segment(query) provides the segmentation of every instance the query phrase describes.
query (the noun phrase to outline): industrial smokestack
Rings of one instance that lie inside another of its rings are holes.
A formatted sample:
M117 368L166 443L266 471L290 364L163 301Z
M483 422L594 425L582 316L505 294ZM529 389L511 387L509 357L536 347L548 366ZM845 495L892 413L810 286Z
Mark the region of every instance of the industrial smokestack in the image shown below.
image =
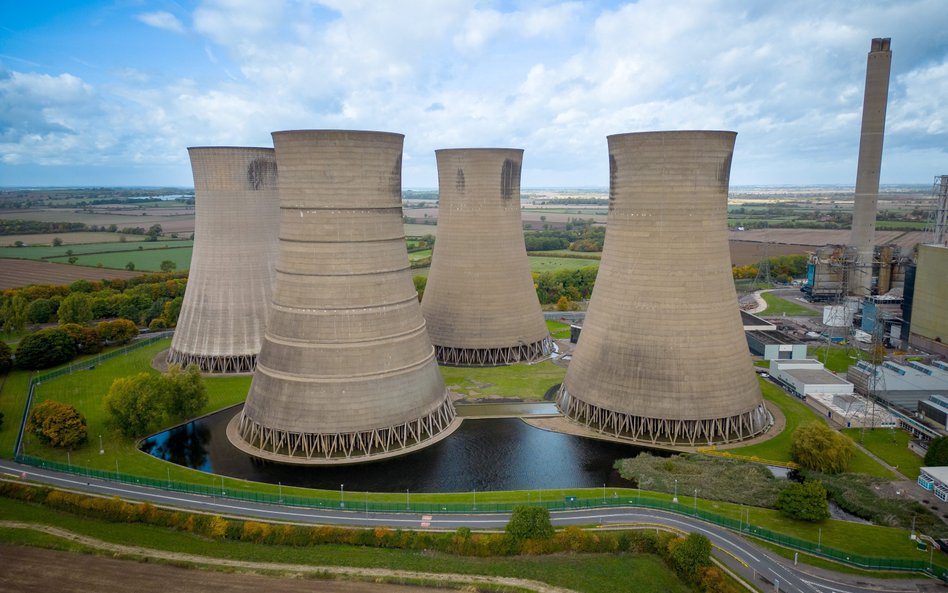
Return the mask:
M279 206L276 163L273 148L213 147L188 148L195 186L195 240L187 287L168 359L169 363L196 364L206 373L252 372L262 343L276 255Z
M725 211L735 132L685 131L623 134L609 137L610 189L607 230L600 268L581 336L570 363L556 404L566 416L598 432L655 444L697 445L737 441L761 433L769 424L743 332L731 270Z
M440 374L413 284L405 244L401 206L401 163L403 135L390 133L341 131L285 131L272 134L280 171L279 188L281 212L279 254L267 330L244 410L228 425L227 436L238 448L256 457L283 463L308 465L356 463L404 454L437 442L460 425Z
M441 364L487 366L534 361L550 353L552 345L533 283L523 237L520 210L520 176L523 150L518 149L451 149L436 151L439 179L438 236L421 308Z
M869 296L871 287L877 207L891 61L890 38L874 38L871 43L871 49L868 55L862 122L857 170L851 237L851 245L857 249L857 259L851 292L858 296Z

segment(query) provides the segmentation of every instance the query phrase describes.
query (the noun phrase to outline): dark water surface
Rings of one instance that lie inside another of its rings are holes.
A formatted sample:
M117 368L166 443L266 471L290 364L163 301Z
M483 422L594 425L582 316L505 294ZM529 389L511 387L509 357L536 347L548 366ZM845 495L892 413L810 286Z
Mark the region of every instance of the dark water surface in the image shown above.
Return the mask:
M465 420L457 431L444 440L421 451L387 461L343 467L319 468L280 465L255 460L231 446L225 434L227 422L241 409L236 406L159 434L142 442L142 450L159 458L204 471L242 479L312 488L337 489L344 483L346 491L401 492L454 492L572 488L628 485L611 469L616 459L634 456L644 450L637 447L582 438L536 429L516 418Z

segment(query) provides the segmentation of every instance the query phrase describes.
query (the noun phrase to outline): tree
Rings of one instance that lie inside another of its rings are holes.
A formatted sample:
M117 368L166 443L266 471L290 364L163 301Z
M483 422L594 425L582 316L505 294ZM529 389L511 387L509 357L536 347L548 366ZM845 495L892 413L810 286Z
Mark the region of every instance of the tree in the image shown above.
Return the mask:
M17 367L31 370L51 367L68 361L75 357L78 351L78 347L74 339L60 328L49 328L26 335L19 343L16 350L15 363Z
M22 331L28 321L28 314L29 302L21 294L17 293L10 297L4 299L3 304L0 308L0 318L2 318L3 330L9 332L15 332Z
M417 297L420 303L423 298L426 286L427 280L427 276L413 276L413 283L417 293Z
M61 246L63 243L61 238L57 237L55 237L52 242L52 245L55 247Z
M89 321L93 318L92 309L92 298L89 294L82 292L72 292L61 302L57 312L58 318L60 324L83 324Z
M712 547L709 539L704 535L697 533L690 533L686 538L675 540L670 553L672 562L679 574L694 582L698 578L700 569L711 564L710 556Z
M850 438L830 428L824 422L811 422L800 426L792 433L790 452L791 458L803 468L830 474L841 473L847 469L855 454L855 448Z
M553 536L554 530L550 518L549 510L541 507L521 506L514 506L509 522L505 528L506 533L516 540L520 541L530 539L547 539Z
M143 372L133 376L115 379L103 401L103 406L117 428L125 435L131 437L138 437L146 434L158 426L165 414L167 399L167 392L161 376Z
M60 327L64 331L75 341L79 353L86 354L91 354L101 352L104 341L98 334L95 328L77 324L65 324Z
M13 355L12 350L6 342L0 341L0 373L6 373L13 367Z
M924 464L928 467L938 467L948 465L948 436L942 436L931 440L924 458Z
M86 441L87 437L87 422L83 415L71 405L52 400L46 400L35 407L30 414L26 426L27 431L34 434L41 440L54 447L72 448Z
M68 261L69 264L73 265L78 261L78 257L76 256L70 256L67 261Z
M208 396L199 367L193 363L183 369L178 364L171 364L163 378L167 382L169 398L167 411L172 415L182 419L192 418L208 403Z
M163 260L160 265L161 271L166 272L170 272L176 270L176 263L171 260Z
M130 261L125 264L125 269L129 271L134 271L135 269L135 263L131 261Z
M166 324L171 327L175 326L179 317L183 301L183 297L179 296L164 304L161 317L165 320Z
M30 323L40 324L49 322L56 315L58 308L58 304L51 299L39 298L30 302L27 311L27 315Z
M807 521L815 522L824 520L830 517L827 500L827 492L820 481L805 481L804 483L790 482L779 492L775 507L784 515L791 518Z

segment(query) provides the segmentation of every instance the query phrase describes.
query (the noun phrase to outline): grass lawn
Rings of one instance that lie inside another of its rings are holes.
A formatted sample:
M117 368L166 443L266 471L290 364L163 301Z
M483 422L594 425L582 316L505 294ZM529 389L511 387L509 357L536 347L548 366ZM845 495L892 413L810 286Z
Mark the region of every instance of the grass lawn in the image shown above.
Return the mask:
M855 441L897 469L909 479L917 479L924 462L922 457L916 454L908 448L908 444L911 439L911 435L901 430L880 428L863 430L856 428L842 430Z
M756 457L762 460L785 462L791 461L790 452L791 436L796 427L805 422L822 421L821 417L804 403L788 394L772 383L763 379L759 379L765 399L777 405L783 412L786 418L786 427L782 433L762 443L727 450L727 453L743 457ZM856 473L864 473L889 479L895 478L890 472L858 449L849 470Z
M531 272L543 272L565 270L573 270L588 267L598 267L598 263L587 259L558 257L544 257L530 256L528 258L530 262Z
M502 397L517 397L527 400L541 400L548 389L557 383L561 383L565 375L565 369L556 365L549 360L531 365L513 365L497 367L441 367L445 382L451 390L460 393L471 399L491 396Z
M410 261L413 261L430 258L432 255L432 249L426 249L418 251L409 253L408 256Z
M143 242L144 236L138 236L141 238L124 243L120 242L104 242L81 244L65 244L61 246L0 247L0 258L29 259L68 258L67 250L71 250L73 255L94 254L106 252L138 252L140 247L144 250L191 247L194 242L189 240L167 240L152 242Z
M777 296L772 293L765 292L760 294L762 298L767 304L767 308L762 312L758 313L769 317L776 316L816 316L820 314L816 311Z
M553 250L535 251L529 252L531 255L541 257L545 256L554 257L564 257L582 259L601 260L602 252L583 252L571 251L567 249L561 249L559 250Z
M210 540L196 535L140 524L109 523L72 515L8 499L0 499L0 515L58 527L109 542L200 556L253 562L381 568L428 572L513 577L541 581L551 585L589 593L612 593L619 583L635 583L638 593L687 593L691 590L655 556L627 554L558 554L554 555L481 558L456 556L445 553L342 545L320 545L301 547L256 544L247 542ZM33 545L53 545L57 548L74 551L75 545L64 539L40 536L25 530L0 529L0 541Z
M571 334L570 325L568 324L546 319L546 324L551 336L555 339L569 339Z
M857 349L850 349L848 348L831 345L827 348L826 346L808 346L807 352L809 358L814 358L822 362L827 369L834 372L845 373L849 367L865 357L865 353Z
M160 271L160 266L163 261L168 260L175 262L177 271L189 269L192 252L192 247L185 247L148 249L117 252L102 253L87 255L78 255L77 264L96 267L100 265L105 268L124 269L128 262L134 262L135 270L148 271ZM63 256L47 260L58 263L68 263L68 257Z

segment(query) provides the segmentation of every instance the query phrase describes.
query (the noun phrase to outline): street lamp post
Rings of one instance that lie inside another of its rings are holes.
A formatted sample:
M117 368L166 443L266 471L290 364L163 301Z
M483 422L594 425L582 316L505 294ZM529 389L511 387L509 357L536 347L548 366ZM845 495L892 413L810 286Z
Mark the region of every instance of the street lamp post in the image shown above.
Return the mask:
M694 504L694 515L697 516L697 494L698 490L696 487L694 490L693 506Z
M105 451L104 452L103 438L101 434L99 436L100 445L99 454L103 455Z
M475 510L476 512L476 487L474 487L473 490L473 505L472 510Z
M344 496L344 484L340 484L340 507L343 508L345 507Z
M602 499L604 505L606 502L606 485L607 484L603 483L603 491L602 489L603 494Z
M672 502L674 503L678 503L677 491L678 487L678 481L676 478L674 481L674 496Z
M406 510L410 510L410 489L406 489Z

